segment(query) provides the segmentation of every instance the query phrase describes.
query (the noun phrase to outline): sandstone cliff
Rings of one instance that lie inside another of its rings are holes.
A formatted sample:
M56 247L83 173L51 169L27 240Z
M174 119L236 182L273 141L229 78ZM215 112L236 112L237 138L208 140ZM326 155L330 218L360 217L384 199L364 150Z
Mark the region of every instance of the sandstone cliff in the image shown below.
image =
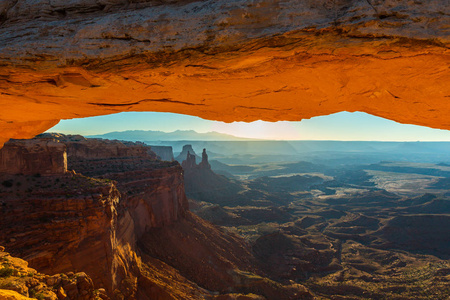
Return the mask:
M134 157L145 158L151 160L156 160L156 156L149 146L139 142L134 143L132 142L113 140L99 139L88 139L80 135L66 135L55 133L46 133L37 136L37 139L30 141L39 141L43 139L50 139L66 146L67 150L67 154L70 160L79 159L89 160L98 159L109 159L125 157Z
M97 285L111 291L115 284L114 278L117 271L114 266L116 244L115 229L117 225L117 207L120 195L114 184L105 180L98 180L68 173L63 175L40 177L21 175L3 175L0 179L3 184L0 192L1 198L0 243L8 248L12 254L26 259L32 267L42 272L50 274L75 270L81 270L88 272Z
M48 135L29 141L16 141L8 143L4 149L11 153L28 151L29 145L39 145L50 139L65 150L60 153L46 149L32 156L23 156L23 166L29 166L35 159L39 161L39 153L45 158L51 154L61 159L68 151L69 168L74 171L46 176L30 175L20 175L2 174L0 180L2 184L0 191L1 196L0 243L10 248L11 252L28 260L32 266L44 272L60 272L72 270L82 270L88 273L97 285L105 288L109 295L121 295L133 298L136 292L136 281L139 274L138 260L135 254L137 240L148 228L170 224L183 216L188 207L184 191L181 168L175 163L156 161L156 155L146 146L139 143L124 143L117 141L89 140L80 136ZM80 172L92 176L86 178ZM43 160L42 166L50 162ZM119 183L110 180L115 178ZM9 144L16 145L12 149Z
M68 168L82 174L96 178L105 178L115 181L121 193L121 206L126 212L122 217L129 214L133 220L135 233L138 237L149 228L167 225L181 217L188 208L187 200L184 194L184 186L182 170L178 163L157 160L155 155L147 145L137 143L89 139L78 139L74 142L73 137L66 136L61 138L67 146L68 156Z
M19 140L11 141L0 150L0 174L4 173L9 174L15 174L36 175L34 174L47 175L64 174L67 170L67 163L66 146L62 143L50 138L49 139L29 140Z
M69 172L45 176L1 174L0 241L13 253L29 260L31 265L41 271L53 273L82 270L91 277L96 287L104 288L107 295L114 299L236 299L240 297L252 299L311 299L312 295L303 285L290 283L284 284L267 279L266 274L259 268L249 245L236 235L221 230L190 213L184 191L183 170L177 162L164 162L154 159L155 155L141 144L85 139L79 136L51 135L51 137L66 147ZM193 169L211 172L205 151L202 163Z

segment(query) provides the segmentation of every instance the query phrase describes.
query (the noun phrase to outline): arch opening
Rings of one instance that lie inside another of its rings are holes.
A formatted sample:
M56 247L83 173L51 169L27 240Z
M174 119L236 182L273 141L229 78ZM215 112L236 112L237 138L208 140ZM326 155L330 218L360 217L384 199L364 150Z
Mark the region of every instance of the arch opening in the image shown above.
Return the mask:
M288 121L268 122L259 120L252 122L234 122L228 123L217 121L212 121L193 116L170 113L146 112L125 112L116 114L81 119L63 120L57 125L46 131L67 134L80 134L84 136L122 138L130 141L164 139L174 140L177 138L181 140L211 140L215 139L224 140L254 139L267 140L328 140L351 141L450 141L450 131L437 129L421 126L404 124L360 112L344 112L298 121ZM179 133L171 138L170 133ZM127 136L127 132L130 134L137 133L133 136Z

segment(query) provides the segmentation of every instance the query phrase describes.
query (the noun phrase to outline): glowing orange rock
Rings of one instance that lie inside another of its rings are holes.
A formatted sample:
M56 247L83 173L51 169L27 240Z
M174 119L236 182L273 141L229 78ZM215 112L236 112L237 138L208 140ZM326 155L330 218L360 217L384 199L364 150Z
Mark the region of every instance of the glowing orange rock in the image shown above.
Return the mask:
M450 130L450 46L445 0L437 0L425 3L401 1L329 1L263 0L250 3L243 0L219 1L173 1L157 6L150 2L122 5L123 1L106 1L104 5L87 1L74 6L72 2L59 1L51 8L45 0L31 1L26 0L14 5L13 1L6 1L0 12L4 22L0 30L0 143L12 137L21 138L30 137L51 127L59 120L115 113L123 111L157 111L187 114L220 121L296 120L343 111L362 111L396 121Z

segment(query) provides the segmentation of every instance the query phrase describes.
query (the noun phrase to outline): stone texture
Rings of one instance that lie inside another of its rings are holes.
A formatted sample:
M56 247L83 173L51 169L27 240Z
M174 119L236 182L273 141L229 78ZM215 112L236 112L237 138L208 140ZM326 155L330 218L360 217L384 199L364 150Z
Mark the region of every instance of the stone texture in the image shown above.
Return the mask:
M1 143L12 137L30 137L52 126L57 120L107 114L123 111L164 111L194 115L209 119L226 121L281 120L296 120L343 111L361 111L401 122L450 130L449 113L449 11L448 0L418 1L342 0L332 1L261 0L249 2L244 0L166 1L94 0L63 1L31 0L16 1L8 0L0 4L0 106L9 108L0 111Z
M51 138L67 147L69 172L48 176L0 174L0 244L5 245L10 252L27 259L37 270L52 273L69 272L65 275L44 276L32 285L33 289L46 292L45 287L53 286L45 299L58 300L63 299L90 300L95 298L130 299L213 299L221 293L225 300L228 293L260 294L269 299L312 299L310 292L300 284L281 284L268 279L258 267L248 244L236 235L223 231L188 212L188 203L184 192L183 171L179 163L155 160L155 154L142 144L86 139L80 136L69 136L54 134L46 134L30 142L39 143ZM28 287L13 279L10 288L25 295ZM211 175L205 151L202 164L207 168L196 166L193 170L203 170L207 176ZM102 288L97 292L92 294L94 286Z
M117 271L114 262L117 256L115 248L117 244L115 229L117 225L117 209L120 194L111 182L91 179L77 174L68 173L64 175L56 175L36 178L28 175L6 175L0 176L0 182L13 182L12 187L1 185L0 195L2 208L0 212L0 244L4 245L13 254L27 260L32 267L42 272L51 274L76 270L87 271L97 284L111 291L114 284L114 276ZM67 294L67 288L63 287Z
M182 162L182 166L184 170L186 170L196 168L198 167L196 163L196 158L195 154L191 154L188 150L186 157L186 159Z
M137 237L150 228L159 227L170 224L180 218L188 208L187 200L184 193L183 171L177 162L160 161L156 159L156 154L151 151L151 147L138 143L91 139L61 135L60 139L68 148L68 168L84 175L96 178L107 178L116 182L121 194L121 202L134 223L133 227Z
M138 238L151 228L169 225L183 217L189 206L184 192L183 171L177 162L165 162L159 161L149 147L141 143L88 139L81 136L69 136L58 134L45 134L33 140L8 142L2 150L8 150L12 154L26 152L33 145L42 145L50 140L62 148L65 152L58 153L61 157L67 153L69 171L61 174L52 174L48 176L37 176L20 171L18 175L8 173L0 174L0 244L7 246L13 254L27 259L32 266L42 272L50 273L83 270L90 276L97 286L104 288L108 295L121 299L116 290L126 299L134 299L137 287L135 282L140 275L140 267L135 252ZM76 278L86 280L68 283L59 294L65 294L71 299L76 299L77 291L92 283L86 276L80 273ZM51 164L46 158L52 151L51 147L38 152L33 157L45 164ZM28 167L22 164L18 167Z
M67 135L55 133L47 133L36 136L38 139L29 140L35 142L44 139L50 139L66 146L69 159L74 160L81 159L85 160L106 159L122 158L126 157L145 158L151 160L156 160L156 154L152 151L150 147L140 142L131 142L114 140L100 139L88 139L80 135Z
M8 275L0 277L0 299L5 300L18 300L35 299L58 300L68 299L79 300L100 300L101 298L97 296L98 292L96 292L91 278L82 272L74 274L73 272L56 274L50 276L39 273L34 269L28 267L28 262L16 257L12 256L4 249L0 251L0 270L6 269L10 271ZM68 289L65 292L64 288Z
M46 139L34 140L16 140L8 142L0 151L0 173L13 174L36 175L47 175L64 174L67 170L67 161L66 146L62 143L50 138Z
M182 167L185 171L189 171L193 169L200 169L211 170L211 167L208 161L208 156L205 148L203 149L201 162L197 165L196 160L196 156L195 151L192 155L190 151L193 151L192 146L190 145L185 145L184 147L183 145L183 150L177 158L178 159L179 158L187 151L186 155L185 156L185 160L182 161Z

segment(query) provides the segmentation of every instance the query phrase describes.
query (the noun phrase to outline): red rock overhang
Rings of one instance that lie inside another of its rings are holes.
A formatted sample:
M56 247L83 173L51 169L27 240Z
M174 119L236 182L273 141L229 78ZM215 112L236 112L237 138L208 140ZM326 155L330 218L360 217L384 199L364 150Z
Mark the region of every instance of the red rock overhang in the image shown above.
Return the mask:
M401 1L391 4L381 1L330 1L263 0L259 1L169 1L161 6L149 1L134 5L111 0L107 6L80 1L79 7L62 2L56 7L33 6L37 1L6 1L0 12L2 23L0 30L0 145L10 138L29 138L50 128L61 119L79 118L128 111L155 111L188 114L219 121L289 120L294 121L342 111L361 111L400 122L450 130L450 64L449 13L444 0L431 1L424 4Z

